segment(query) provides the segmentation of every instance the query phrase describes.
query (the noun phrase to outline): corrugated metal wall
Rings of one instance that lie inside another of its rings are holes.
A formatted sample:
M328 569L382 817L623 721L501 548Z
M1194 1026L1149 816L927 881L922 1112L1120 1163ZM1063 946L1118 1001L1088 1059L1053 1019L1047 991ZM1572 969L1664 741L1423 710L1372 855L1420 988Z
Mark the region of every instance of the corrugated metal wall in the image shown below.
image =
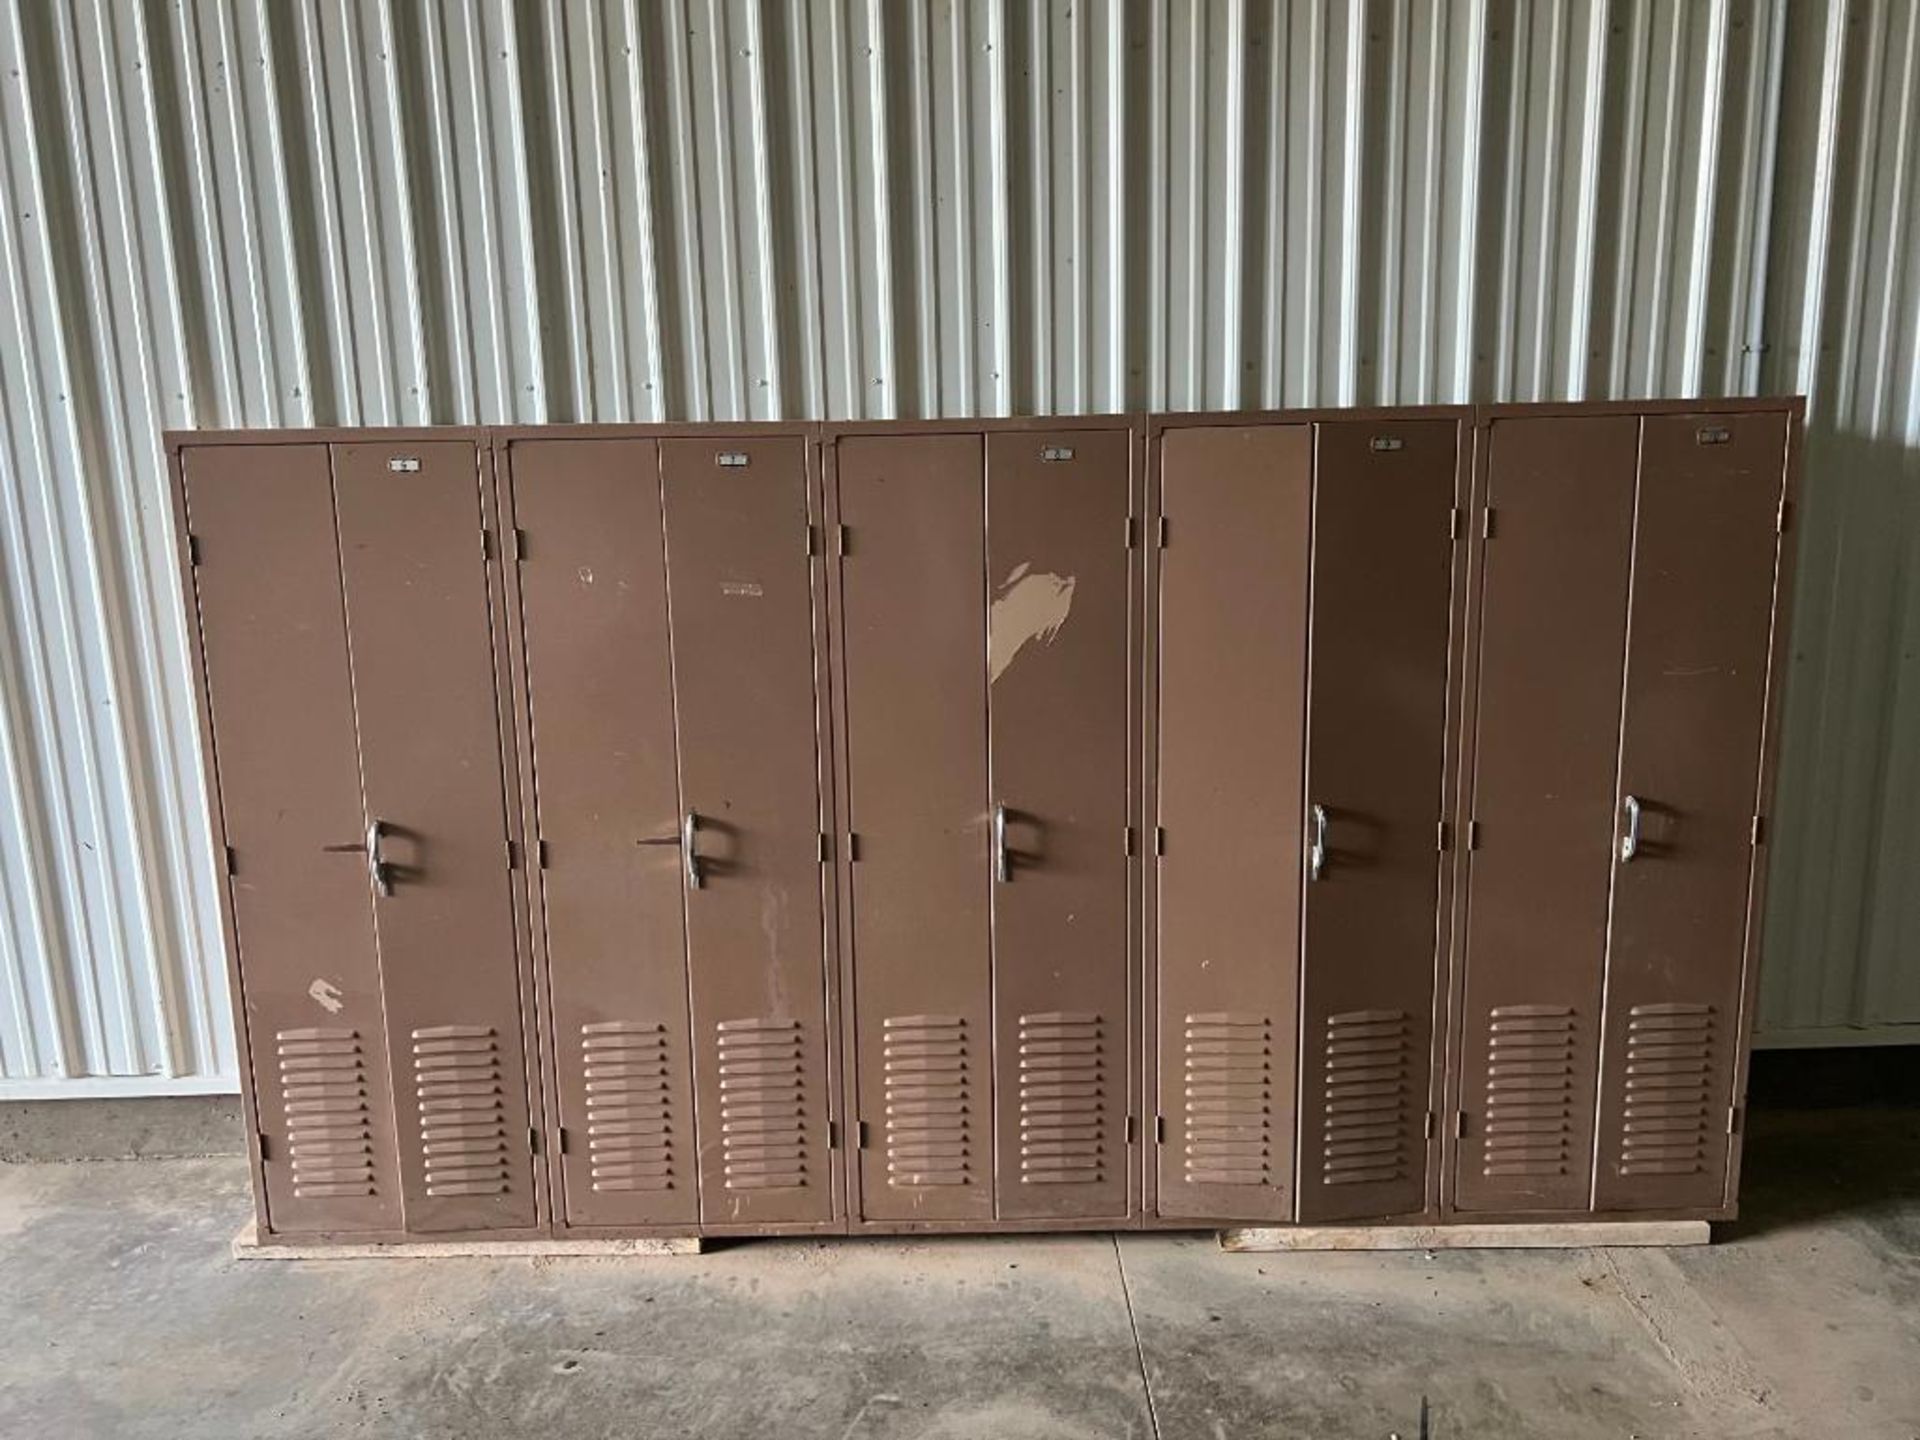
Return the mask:
M1789 1039L1920 1019L1920 203L1920 26L1912 0L1567 0L1208 0L623 0L0 0L0 785L0 1094L229 1087L234 1064L158 437L162 427L1024 412L1807 390L1814 422L1763 1021Z

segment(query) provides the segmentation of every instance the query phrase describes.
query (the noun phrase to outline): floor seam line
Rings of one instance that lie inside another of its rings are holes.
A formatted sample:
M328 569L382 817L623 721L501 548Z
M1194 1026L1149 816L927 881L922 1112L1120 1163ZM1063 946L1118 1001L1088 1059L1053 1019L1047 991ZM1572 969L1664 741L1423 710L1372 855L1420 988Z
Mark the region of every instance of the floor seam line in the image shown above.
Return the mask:
M1151 1382L1141 1340L1139 1326L1132 1302L1118 1232L1110 1232L1124 1302L1136 1352L1136 1359L1142 1383L1153 1440L1161 1440L1161 1429Z

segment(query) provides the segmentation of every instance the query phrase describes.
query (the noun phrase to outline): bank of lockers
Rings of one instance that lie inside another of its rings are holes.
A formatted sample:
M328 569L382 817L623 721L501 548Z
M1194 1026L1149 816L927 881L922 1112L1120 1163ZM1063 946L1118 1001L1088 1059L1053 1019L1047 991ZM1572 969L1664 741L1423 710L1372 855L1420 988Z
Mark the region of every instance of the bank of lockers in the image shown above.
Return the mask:
M1030 420L171 435L169 441L257 1165L258 1222L266 1239L958 1230L1733 1213L1800 403L1758 401Z

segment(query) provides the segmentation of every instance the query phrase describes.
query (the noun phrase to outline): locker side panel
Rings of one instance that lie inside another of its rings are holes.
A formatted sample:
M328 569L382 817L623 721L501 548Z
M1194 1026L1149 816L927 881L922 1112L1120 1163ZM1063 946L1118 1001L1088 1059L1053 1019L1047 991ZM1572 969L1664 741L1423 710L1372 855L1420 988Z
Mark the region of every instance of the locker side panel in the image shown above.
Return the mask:
M992 1220L992 1057L986 737L983 454L979 436L849 436L837 445L840 508L850 552L841 562L849 826L856 838L851 882L858 1108L867 1136L860 1154L864 1219Z
M1302 1011L1298 1210L1302 1222L1356 1219L1420 1212L1425 1208L1433 1007L1440 934L1438 826L1444 813L1445 743L1459 426L1453 421L1358 420L1317 425L1306 824L1324 837L1319 877L1306 885Z
M1291 1217L1302 859L1301 832L1312 452L1311 426L1174 429L1161 441L1161 488L1169 540L1159 566L1159 822L1167 840L1158 864L1158 1108L1165 1135L1158 1147L1158 1214L1171 1217L1280 1221Z
M702 1220L709 1224L821 1224L835 1218L830 1165L822 858L806 444L800 439L739 440L669 439L660 443L683 809L693 816L691 863L700 883L686 889Z
M988 672L991 798L1004 807L1005 869L993 888L998 1216L1003 1219L1124 1217L1129 1209L1130 1010L1128 912L1130 581L1131 437L1127 431L993 433L987 440Z
M537 878L543 916L560 1121L564 1131L562 1216L570 1225L694 1225L698 1220L678 779L657 445L640 440L521 440L509 451L516 520L526 537L520 587L534 745L539 843Z
M1479 840L1470 856L1455 1205L1463 1211L1584 1210L1588 1204L1602 981L1605 960L1613 796L1624 658L1639 420L1629 416L1502 418L1492 425L1488 485L1493 534L1485 541L1473 812Z
M1640 805L1638 851L1628 860L1617 845L1602 1066L1602 1096L1594 1201L1599 1209L1716 1208L1722 1201L1728 1162L1731 1094L1738 1055L1741 968L1754 859L1770 624L1779 551L1777 520L1784 479L1787 418L1762 414L1648 417L1644 420L1621 761L1621 840L1626 840L1628 796Z
M529 1105L510 875L505 792L476 447L464 441L393 441L335 445L332 454L368 823L380 822L379 846L392 893L374 900L395 1085L407 1230L420 1233L532 1226L536 1220L529 1138Z
M182 459L188 518L203 558L194 575L221 813L235 860L229 886L241 977L245 1038L261 1132L268 1220L275 1234L390 1230L401 1224L399 1175L367 862L357 850L364 826L331 480L325 446L189 447Z

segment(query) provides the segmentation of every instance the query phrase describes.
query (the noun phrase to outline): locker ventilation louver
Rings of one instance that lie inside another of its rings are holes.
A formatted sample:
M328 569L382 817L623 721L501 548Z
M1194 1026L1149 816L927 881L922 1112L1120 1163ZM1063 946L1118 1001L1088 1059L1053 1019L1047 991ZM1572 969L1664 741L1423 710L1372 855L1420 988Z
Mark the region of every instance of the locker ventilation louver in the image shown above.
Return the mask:
M284 1133L293 1194L300 1199L366 1198L375 1194L375 1165L366 1069L359 1031L347 1028L301 1028L276 1032L275 1043L283 1106Z
M591 1185L595 1192L667 1191L675 1187L674 1130L670 1105L668 1036L664 1024L611 1020L581 1026L581 1061L586 1097L586 1134Z
M965 1019L953 1016L915 1015L887 1018L882 1021L885 1104L885 1138L889 1186L907 1188L972 1184L970 1061Z
M491 1026L452 1025L415 1029L411 1037L426 1194L434 1198L503 1195L509 1188L509 1145L498 1034Z
M1690 1175L1704 1171L1709 1150L1710 1106L1717 1042L1713 1006L1698 1004L1666 1003L1636 1005L1629 1011L1621 1140L1617 1163L1620 1175Z
M1019 1017L1020 1179L1027 1184L1097 1183L1104 1179L1104 1140L1106 1073L1102 1016L1086 1012L1044 1012Z
M1267 1016L1245 1013L1216 1012L1186 1015L1184 1025L1184 1179L1192 1184L1263 1185L1271 1184L1271 1022Z
M1327 1185L1382 1183L1405 1179L1410 1128L1410 1022L1404 1010L1367 1010L1332 1014L1326 1024L1322 1182Z
M799 1187L808 1183L802 1033L798 1020L740 1019L717 1023L724 1185L729 1190L752 1190Z
M1568 1172L1574 1128L1574 1067L1576 1036L1573 1009L1559 1006L1517 1005L1494 1007L1490 1013L1483 1142L1483 1172L1486 1176L1515 1178L1561 1176Z

